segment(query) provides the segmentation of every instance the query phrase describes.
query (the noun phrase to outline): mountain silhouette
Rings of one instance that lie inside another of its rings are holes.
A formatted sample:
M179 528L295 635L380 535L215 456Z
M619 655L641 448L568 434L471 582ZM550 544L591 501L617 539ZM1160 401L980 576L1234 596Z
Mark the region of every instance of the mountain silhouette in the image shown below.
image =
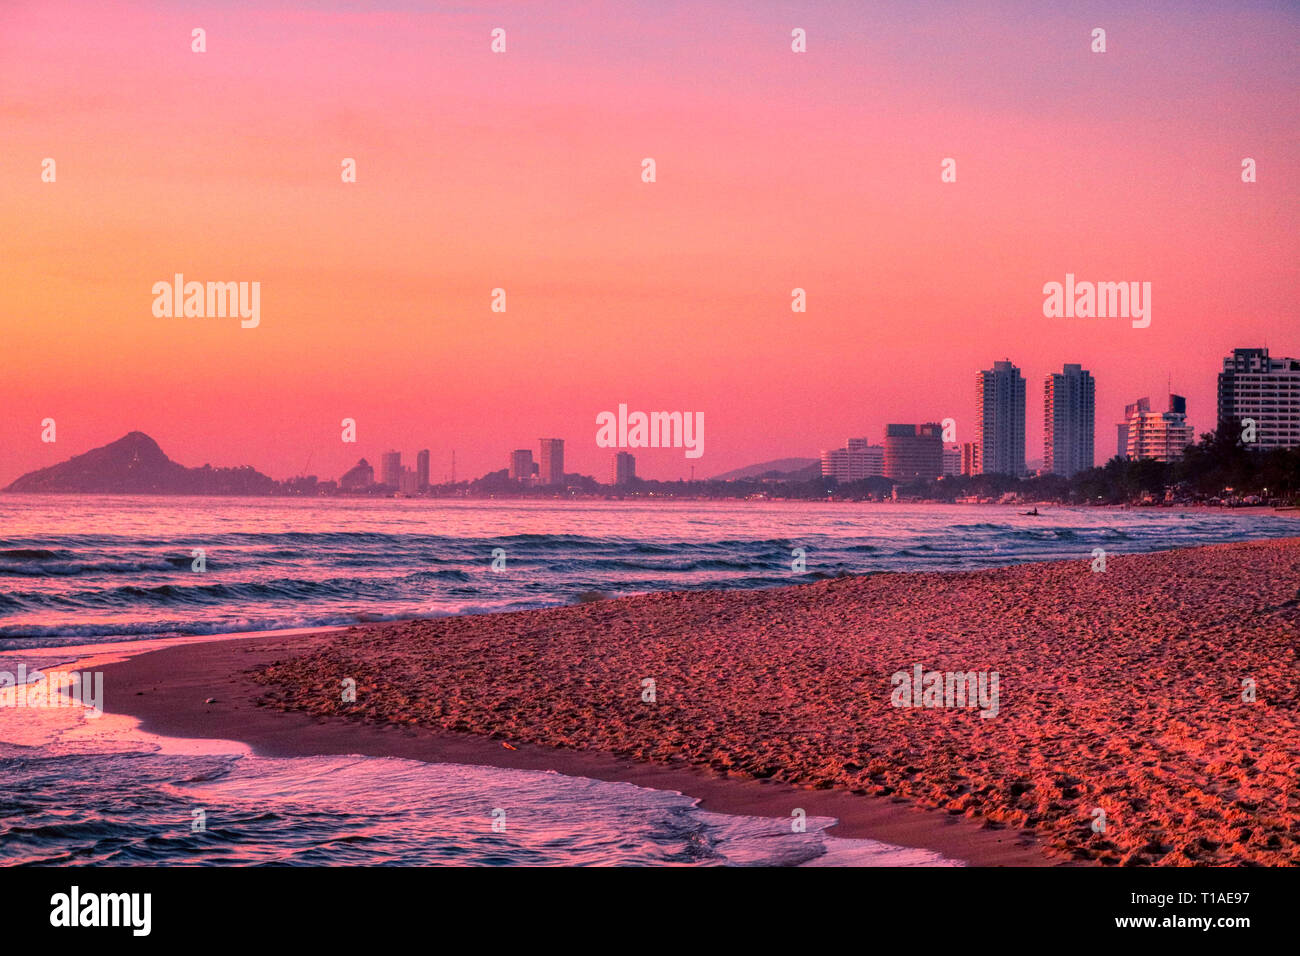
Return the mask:
M713 476L711 480L724 481L755 478L780 477L791 480L805 480L821 475L820 459L806 458L783 458L756 464L737 469Z
M120 439L55 465L28 473L18 478L6 488L6 492L118 494L226 494L230 495L267 494L273 490L276 482L248 466L232 468L189 468L171 460L154 440L142 432L132 431Z

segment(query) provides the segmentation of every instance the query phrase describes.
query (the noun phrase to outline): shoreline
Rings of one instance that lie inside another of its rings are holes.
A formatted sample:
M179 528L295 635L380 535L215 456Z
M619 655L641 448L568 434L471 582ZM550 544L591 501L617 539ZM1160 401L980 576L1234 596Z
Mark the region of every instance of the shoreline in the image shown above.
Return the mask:
M464 496L339 494L308 496L303 495L158 493L50 491L14 491L0 487L0 495L36 498L44 497L139 498L170 500L199 498L210 499L318 502L331 501L403 501L436 503L459 502L478 504L493 502L516 504L523 502L584 504L608 502L613 503L656 504L713 502L726 503L817 505L886 505L891 507L936 506L971 508L983 507L1013 509L1030 505L1047 505L1057 509L1144 511L1200 511L1273 514L1300 511L1300 504L1213 505L1207 502L1066 502L1028 497L1021 501L1004 503L995 501L976 502L930 498L887 499L820 497L770 497L754 494L729 496L591 494L572 496L521 495L512 497L499 494Z
M1285 767L1296 761L1296 694L1283 675L1294 670L1300 537L1111 557L1108 574L1093 575L1084 561L1055 561L979 571L886 573L757 591L667 592L550 609L375 624L326 634L221 638L148 652L105 668L108 710L137 717L146 731L170 736L234 738L271 757L347 753L552 771L682 792L712 811L788 818L793 807L841 821L828 834L924 848L976 865L1296 863L1297 808L1286 807ZM887 682L901 649L927 666L997 664L1003 675L1003 718L983 723L976 714L890 709ZM1244 709L1222 682L1244 672L1258 677L1261 707ZM657 673L667 706L647 710L636 694L641 673ZM1086 810L1104 806L1120 832L1094 840ZM356 674L359 705L340 705L335 688L340 674ZM789 706L763 710L764 698ZM818 666L791 665L812 655Z
M1060 864L1044 855L1032 836L1008 829L989 829L951 815L920 810L903 802L833 791L803 789L775 782L722 777L695 767L658 765L605 753L561 749L517 741L508 750L500 740L481 735L340 720L322 720L300 712L282 711L257 705L266 688L245 673L248 669L315 648L327 634L294 634L290 636L218 637L145 651L103 667L106 685L114 689L106 695L105 712L135 718L144 733L179 739L233 740L244 744L261 757L297 757L350 754L550 772L677 792L698 800L700 809L717 813L790 819L792 808L803 808L809 816L834 816L838 823L824 832L836 838L869 839L897 846L930 850L972 866L1031 866Z

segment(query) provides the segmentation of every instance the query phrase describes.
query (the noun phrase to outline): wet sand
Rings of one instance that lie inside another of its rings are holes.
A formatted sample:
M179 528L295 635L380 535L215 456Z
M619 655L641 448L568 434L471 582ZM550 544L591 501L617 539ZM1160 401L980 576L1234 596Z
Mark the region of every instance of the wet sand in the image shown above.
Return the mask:
M682 791L714 811L789 817L793 809L840 818L833 834L931 849L976 864L1300 864L1300 735L1296 683L1300 676L1300 538L1129 556L1109 555L1105 573L1091 571L1091 557L978 572L883 574L770 590L654 594L548 610L375 625L324 634L213 641L153 651L105 668L107 709L139 717L148 731L174 736L237 739L271 756L349 753L539 769ZM891 674L923 670L999 673L997 716L985 719L976 707L895 707ZM343 679L356 680L356 703L342 701ZM1255 681L1255 701L1243 701L1243 678ZM644 701L646 678L655 680L655 701ZM1098 807L1105 812L1105 832L1094 832Z

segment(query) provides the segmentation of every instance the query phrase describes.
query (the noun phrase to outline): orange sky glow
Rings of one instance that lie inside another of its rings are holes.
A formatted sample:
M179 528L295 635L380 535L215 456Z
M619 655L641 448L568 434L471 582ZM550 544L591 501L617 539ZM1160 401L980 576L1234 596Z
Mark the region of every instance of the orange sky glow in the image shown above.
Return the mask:
M506 467L508 451L563 436L568 469L608 480L610 451L597 447L595 415L619 406L704 412L707 454L691 461L678 450L639 451L638 473L653 478L703 477L774 457L814 456L854 435L880 440L885 423L956 419L959 442L974 439L974 372L1009 356L1028 379L1027 459L1042 458L1042 376L1078 361L1097 378L1097 463L1111 456L1122 406L1142 395L1185 394L1197 432L1213 427L1216 371L1230 349L1267 344L1278 355L1300 354L1295 298L1300 257L1299 11L1283 4L987 5L977 12L943 4L499 4L440 13L415 3L126 4L9 2L0 13L0 483L141 429L184 465L250 465L279 479L306 471L335 479L360 457L430 447L435 481L446 476L454 448L460 479ZM243 330L237 319L155 317L151 286L180 272L194 280L261 282L261 324ZM1044 318L1042 286L1065 277L1152 283L1152 321ZM358 444L340 442L342 418L358 421ZM490 52L491 28L507 29L507 53ZM807 30L808 53L791 53L791 28ZM807 289L807 313L791 313L792 288ZM1257 160L1258 183L1241 182L1242 158ZM190 52L192 28L206 29L207 53ZM942 158L956 159L957 182L940 183ZM1095 26L1107 29L1107 53L1088 48ZM357 159L357 183L340 181L343 158ZM491 312L491 289L506 289L507 312ZM55 445L39 441L45 417L59 426ZM656 159L657 182L641 182L642 158ZM57 181L41 182L43 158L56 159Z

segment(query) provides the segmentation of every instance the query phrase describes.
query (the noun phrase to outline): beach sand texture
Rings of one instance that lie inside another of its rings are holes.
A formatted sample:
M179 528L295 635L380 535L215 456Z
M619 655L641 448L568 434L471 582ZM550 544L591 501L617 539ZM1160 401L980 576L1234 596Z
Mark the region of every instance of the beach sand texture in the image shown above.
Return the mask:
M265 706L367 722L465 732L521 743L603 752L658 764L701 767L723 777L766 778L804 787L901 798L916 806L976 819L987 827L1029 830L1053 858L1116 864L1300 864L1300 727L1297 720L1300 632L1300 538L1125 556L1109 555L1105 573L1092 571L1092 557L974 572L880 574L764 591L661 593L548 610L396 623L327 634L298 654L256 668ZM891 674L919 665L928 670L999 672L999 714L987 720L975 709L893 707ZM357 702L341 702L344 678L357 680ZM655 703L642 700L645 678L655 680ZM1094 833L1095 808L1105 810L1105 833ZM1255 701L1243 701L1243 679L1255 681Z

